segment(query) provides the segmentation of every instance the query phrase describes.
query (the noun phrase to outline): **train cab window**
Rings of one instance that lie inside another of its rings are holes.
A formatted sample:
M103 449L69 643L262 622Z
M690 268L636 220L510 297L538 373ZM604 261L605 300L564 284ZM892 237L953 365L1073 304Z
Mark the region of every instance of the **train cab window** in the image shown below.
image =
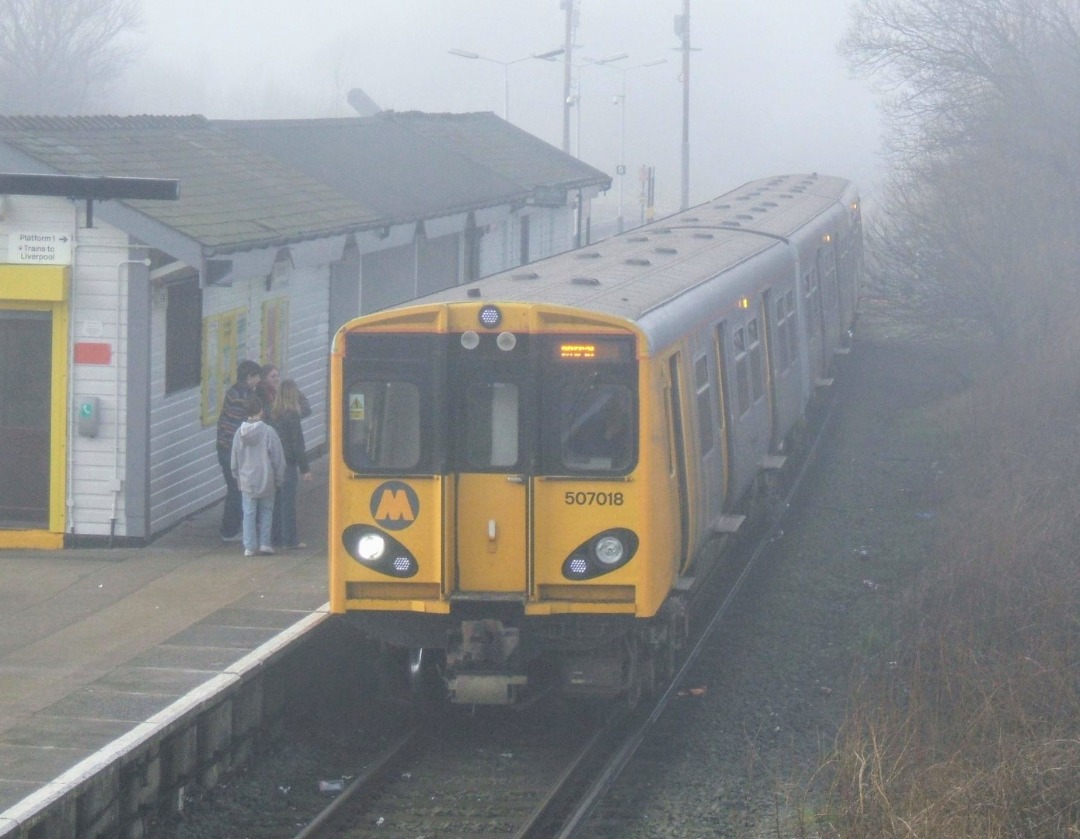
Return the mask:
M710 390L710 383L707 359L704 355L695 360L695 387L699 434L700 453L703 455L710 451L713 447L715 435Z
M733 332L733 340L735 352L735 359L738 415L741 416L747 412L751 405L748 360L746 348L745 328L739 327Z
M561 458L563 465L571 469L580 469L620 471L630 467L633 454L633 425L632 396L629 388L620 384L590 383L583 391L572 386L564 388L560 421Z
M753 318L747 324L747 351L750 361L751 384L753 401L757 402L762 396L764 392L764 370L762 356L762 350L759 331L759 324L757 318Z
M601 476L627 474L634 466L638 457L637 367L634 338L628 336L563 334L545 338L537 375L540 386L538 428L540 443L537 465L542 473L559 475L590 474Z
M463 402L464 420L463 447L461 468L477 471L515 467L519 461L519 389L516 384L501 382L472 382L466 389Z
M412 382L390 381L358 381L347 384L344 429L344 453L346 462L353 471L404 470L415 467L419 462L421 450L420 433L421 425L419 388Z

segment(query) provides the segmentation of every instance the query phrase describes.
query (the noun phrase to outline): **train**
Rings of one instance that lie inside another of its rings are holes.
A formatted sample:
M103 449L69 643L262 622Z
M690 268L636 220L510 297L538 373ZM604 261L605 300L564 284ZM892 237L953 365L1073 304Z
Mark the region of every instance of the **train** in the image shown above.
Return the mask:
M814 172L757 179L705 203L593 244L348 321L335 335L331 350L329 462L329 608L377 643L404 686L431 685L453 704L522 705L553 692L567 699L633 702L668 674L686 637L690 598L718 561L717 540L736 540L805 439L809 414L831 389L839 359L851 350L863 264L860 195L854 182Z

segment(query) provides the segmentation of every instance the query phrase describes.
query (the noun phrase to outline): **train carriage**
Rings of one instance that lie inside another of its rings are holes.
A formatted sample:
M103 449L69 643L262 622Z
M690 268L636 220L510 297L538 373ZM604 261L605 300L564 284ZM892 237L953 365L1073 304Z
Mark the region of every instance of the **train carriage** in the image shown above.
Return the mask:
M434 657L449 698L458 703L511 704L551 686L570 696L633 697L664 671L684 633L686 598L712 537L737 530L765 479L779 469L818 389L828 385L834 354L845 350L855 312L861 253L858 195L853 185L837 177L789 175L755 182L706 204L594 245L350 321L336 334L332 352L330 565L331 607L390 648L412 652L412 664Z

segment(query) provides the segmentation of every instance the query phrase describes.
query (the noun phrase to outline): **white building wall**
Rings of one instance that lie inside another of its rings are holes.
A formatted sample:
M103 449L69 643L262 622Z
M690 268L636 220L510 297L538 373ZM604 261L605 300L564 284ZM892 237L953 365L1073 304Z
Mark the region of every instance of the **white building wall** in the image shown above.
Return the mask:
M70 353L78 342L106 343L112 348L109 364L72 363L70 368L68 456L67 531L75 535L122 535L125 507L123 487L127 412L127 278L128 240L125 233L100 222L93 228L81 227L75 230L70 311ZM99 398L99 423L97 437L79 436L75 419L81 403L90 396ZM57 201L57 216L70 222L73 207Z

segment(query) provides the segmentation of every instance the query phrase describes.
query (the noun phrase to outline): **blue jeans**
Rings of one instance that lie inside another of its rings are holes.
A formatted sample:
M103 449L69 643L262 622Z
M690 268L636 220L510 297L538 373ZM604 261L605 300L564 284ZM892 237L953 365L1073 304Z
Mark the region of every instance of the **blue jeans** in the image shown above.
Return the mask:
M256 551L262 548L271 546L272 525L274 505L274 495L270 495L264 498L256 498L244 492L242 496L243 524L243 543L245 550Z
M294 465L286 465L284 483L276 491L273 517L272 542L274 546L294 547L299 544L297 529L296 506L297 487L299 478L298 467Z

